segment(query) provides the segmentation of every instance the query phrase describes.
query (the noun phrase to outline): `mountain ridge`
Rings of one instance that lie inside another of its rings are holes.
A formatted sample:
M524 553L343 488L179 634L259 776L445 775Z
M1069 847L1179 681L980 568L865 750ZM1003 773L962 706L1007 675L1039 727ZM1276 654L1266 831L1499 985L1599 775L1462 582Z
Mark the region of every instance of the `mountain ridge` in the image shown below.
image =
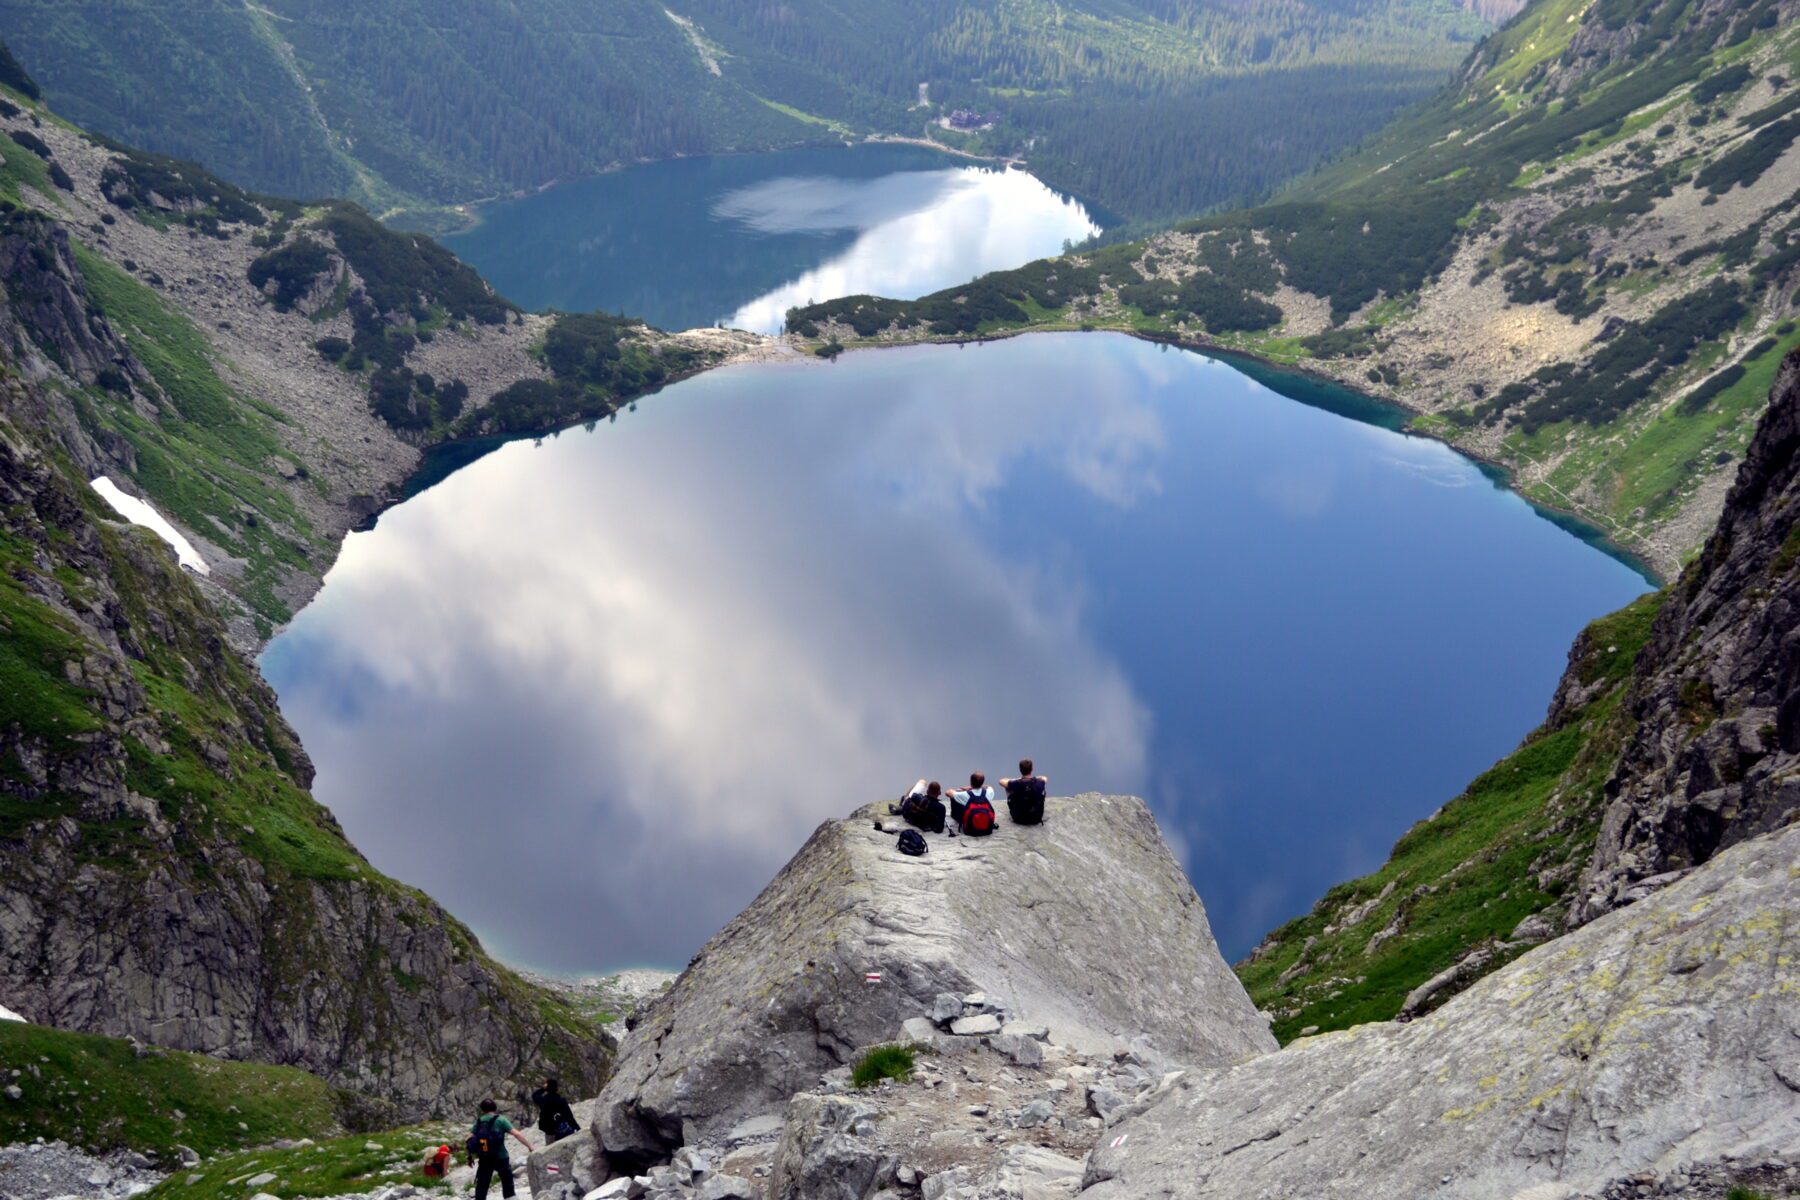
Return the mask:
M1537 0L1468 58L1460 81L1345 158L1294 184L1269 204L1186 223L1166 232L1000 273L908 303L858 296L794 310L788 327L809 344L843 345L994 336L1026 328L1106 328L1248 353L1330 377L1414 411L1413 427L1508 467L1527 496L1584 517L1669 577L1705 540L1784 350L1800 342L1792 310L1798 260L1790 208L1800 171L1789 74L1798 43L1790 6L1761 2L1742 9L1705 0L1657 0L1636 6Z

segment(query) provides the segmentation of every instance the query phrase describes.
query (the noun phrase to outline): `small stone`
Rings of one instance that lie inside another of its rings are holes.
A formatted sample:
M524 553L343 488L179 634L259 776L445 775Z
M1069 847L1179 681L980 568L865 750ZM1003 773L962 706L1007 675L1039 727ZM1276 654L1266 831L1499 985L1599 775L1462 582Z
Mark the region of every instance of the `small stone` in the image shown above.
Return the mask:
M380 1143L371 1140L365 1142L363 1149L366 1151L378 1152L384 1148Z
M112 1181L113 1175L111 1170L102 1165L97 1167L86 1176L86 1182L92 1187L104 1187Z
M199 1164L201 1160L200 1154L185 1145L177 1145L175 1148L181 1165L185 1167L191 1167Z
M981 1015L961 1017L951 1023L951 1032L959 1036L980 1036L998 1033L1001 1026L999 1018L991 1014L981 1014Z
M585 1193L582 1200L625 1200L634 1181L629 1177L619 1177Z
M1033 1039L1039 1041L1048 1041L1049 1033L1047 1026L1040 1024L1033 1024L1020 1021L1008 1021L1003 1024L1001 1032L1006 1035Z
M971 1116L980 1117L985 1117L989 1114L990 1110L989 1106L982 1104L977 1104L969 1107L968 1111Z
M198 1185L204 1178L201 1174L191 1173L186 1178L186 1186L192 1187Z
M245 1182L245 1186L252 1188L259 1188L274 1182L278 1178L274 1172L263 1172L249 1178Z
M758 1192L754 1185L742 1177L723 1174L715 1174L700 1184L697 1193L697 1200L758 1200Z
M1300 1029L1299 1036L1310 1036L1318 1033L1320 1027L1316 1025L1310 1025Z
M959 997L949 993L939 993L934 1000L930 1018L934 1024L941 1026L949 1023L962 1015L964 1011L964 1001Z
M23 1092L20 1086L13 1084L7 1086L4 1090L4 1094L8 1100L18 1101L23 1098Z
M930 1045L935 1043L938 1039L937 1027L929 1018L913 1017L903 1022L899 1039L902 1043Z
M1035 1040L1014 1035L1001 1034L987 1038L988 1045L1019 1066L1034 1067L1043 1064L1044 1057L1041 1043Z
M901 1166L896 1170L895 1177L898 1182L907 1187L917 1186L921 1177L917 1170L909 1166Z
M1044 1124L1054 1115L1054 1108L1048 1100L1041 1099L1030 1102L1021 1109L1017 1119L1017 1125L1021 1128L1029 1128Z
M1087 1105L1090 1112L1105 1122L1110 1121L1113 1115L1128 1103L1124 1096L1108 1087L1095 1085L1088 1088L1087 1095Z

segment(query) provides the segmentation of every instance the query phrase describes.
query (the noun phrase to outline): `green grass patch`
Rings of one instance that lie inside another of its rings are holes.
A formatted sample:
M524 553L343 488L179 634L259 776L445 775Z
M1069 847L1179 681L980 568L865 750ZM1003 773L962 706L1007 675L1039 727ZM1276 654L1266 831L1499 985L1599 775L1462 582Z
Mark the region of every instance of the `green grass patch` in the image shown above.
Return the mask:
M28 1141L39 1136L97 1149L129 1148L166 1157L182 1144L206 1156L272 1141L338 1132L340 1095L322 1079L295 1068L228 1062L197 1054L151 1049L141 1057L129 1041L14 1022L0 1022L0 1076L21 1089L22 1100L0 1102L0 1142Z
M234 1153L205 1162L191 1172L179 1171L146 1195L191 1200L241 1200L258 1191L288 1199L363 1192L404 1183L423 1189L443 1188L444 1180L424 1177L420 1168L425 1153L435 1146L448 1144L458 1158L462 1150L460 1128L447 1125L434 1125L372 1135L358 1134L316 1142L312 1145ZM270 1173L275 1179L250 1187L247 1180Z
M1626 722L1618 707L1631 665L1647 638L1662 596L1659 592L1589 626L1577 670L1587 682L1608 681L1613 685L1560 728L1539 730L1435 815L1415 825L1397 842L1381 870L1332 889L1308 914L1283 926L1236 969L1257 1006L1277 1015L1272 1030L1284 1043L1311 1026L1326 1031L1396 1016L1408 992L1483 944L1499 944L1525 918L1552 908L1593 846L1606 778L1625 740Z
M911 1047L899 1045L882 1045L867 1051L853 1066L851 1080L856 1088L868 1088L888 1079L904 1082L910 1078L916 1064L915 1050Z

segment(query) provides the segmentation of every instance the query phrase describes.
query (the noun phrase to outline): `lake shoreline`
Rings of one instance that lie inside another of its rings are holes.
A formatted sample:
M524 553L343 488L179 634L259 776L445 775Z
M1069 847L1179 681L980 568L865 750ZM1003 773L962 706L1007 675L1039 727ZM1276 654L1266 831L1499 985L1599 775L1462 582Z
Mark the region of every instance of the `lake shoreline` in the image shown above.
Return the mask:
M1410 427L1410 418L1428 414L1396 399L1371 394L1342 379L1297 363L1288 363L1248 349L1224 345L1193 335L1180 335L1121 326L1096 324L1089 326L1035 326L1001 330L974 336L931 336L905 341L859 341L841 346L843 352L905 348L923 345L981 344L1032 334L1112 333L1224 360L1252 363L1270 372L1344 390L1374 409L1402 414L1409 419L1388 427L1411 436L1440 443L1487 469L1506 489L1574 534L1638 572L1655 587L1665 587L1671 580L1647 558L1616 540L1613 534L1582 511L1529 496L1517 485L1517 468L1485 452L1436 431ZM798 349L817 344L817 339L802 339L790 334L783 334ZM1298 403L1308 403L1303 399L1289 396ZM1346 413L1347 419L1362 419Z
M1030 171L1024 159L982 154L946 145L928 138L899 134L869 134L858 141L799 142L789 146L748 150L722 150L699 154L678 154L610 164L598 170L500 194L449 202L435 206L396 207L378 215L382 223L402 232L424 233L436 239L460 237L477 232L484 222L483 210L566 187L636 169L666 163L712 159L741 159L805 149L852 151L864 146L909 146L929 150L967 162L1024 172L1051 188L1055 185Z

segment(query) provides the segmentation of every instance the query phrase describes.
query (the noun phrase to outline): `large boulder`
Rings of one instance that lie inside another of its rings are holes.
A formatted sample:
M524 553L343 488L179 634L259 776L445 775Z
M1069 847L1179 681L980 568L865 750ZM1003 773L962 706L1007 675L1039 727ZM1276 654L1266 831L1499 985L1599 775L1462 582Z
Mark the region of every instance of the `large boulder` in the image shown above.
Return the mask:
M1052 802L1047 823L1032 828L1005 824L986 840L933 837L928 856L908 859L895 851L895 820L879 805L822 825L756 901L708 943L673 987L643 1014L596 1108L595 1133L615 1167L636 1170L752 1114L773 1112L870 1045L894 1039L908 1019L932 1016L939 997L983 992L986 1005L1045 1028L1052 1039L1071 1046L1118 1046L1141 1036L1170 1060L1203 1066L1228 1064L1275 1048L1266 1025L1217 951L1199 900L1140 799L1091 794Z
M1086 1173L1084 1200L1127 1200L1138 1197L1308 1197L1312 1200L1363 1200L1368 1197L1565 1200L1641 1172L1705 1169L1728 1160L1753 1165L1800 1145L1800 989L1791 951L1800 926L1800 826L1728 849L1679 883L1531 952L1422 1020L1369 1025L1310 1039L1228 1070L1189 1072L1144 1103L1095 1148Z

